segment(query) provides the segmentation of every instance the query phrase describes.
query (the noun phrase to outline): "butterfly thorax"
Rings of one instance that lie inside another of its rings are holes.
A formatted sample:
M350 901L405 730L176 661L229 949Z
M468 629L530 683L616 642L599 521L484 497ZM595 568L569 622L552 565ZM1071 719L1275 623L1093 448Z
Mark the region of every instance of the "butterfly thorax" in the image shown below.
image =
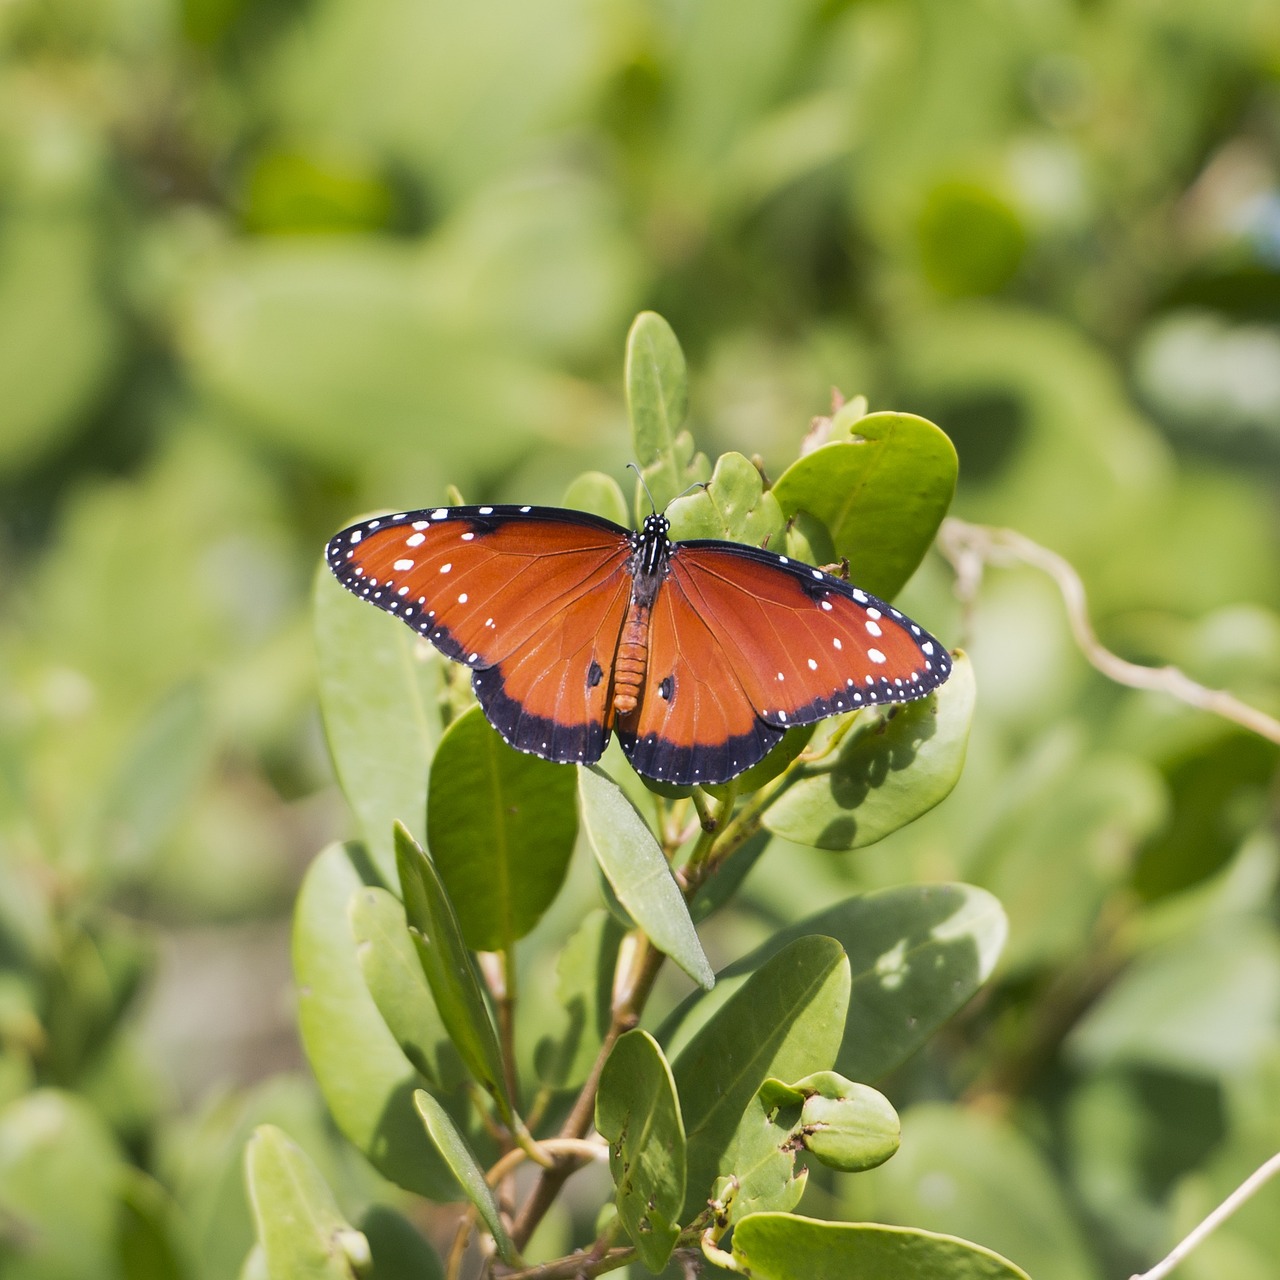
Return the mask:
M662 582L667 575L672 545L668 537L669 523L664 516L653 514L646 518L641 531L632 536L633 551L628 566L632 579L631 597L615 661L613 708L618 715L626 716L634 712L638 706L647 666L649 626L652 607Z

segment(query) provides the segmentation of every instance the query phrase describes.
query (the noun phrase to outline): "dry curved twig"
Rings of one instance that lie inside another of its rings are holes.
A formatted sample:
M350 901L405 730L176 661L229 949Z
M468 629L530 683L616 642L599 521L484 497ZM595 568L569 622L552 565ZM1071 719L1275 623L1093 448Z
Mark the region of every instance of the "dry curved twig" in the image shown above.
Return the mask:
M1022 563L1040 569L1052 578L1062 595L1073 637L1090 664L1114 681L1135 688L1163 692L1188 704L1232 721L1280 745L1280 721L1224 691L1206 688L1174 666L1152 667L1128 662L1102 646L1088 618L1086 593L1079 575L1065 559L1014 530L978 525L951 517L944 520L938 536L939 549L952 565L957 575L957 587L962 599L971 602L977 591L985 565Z

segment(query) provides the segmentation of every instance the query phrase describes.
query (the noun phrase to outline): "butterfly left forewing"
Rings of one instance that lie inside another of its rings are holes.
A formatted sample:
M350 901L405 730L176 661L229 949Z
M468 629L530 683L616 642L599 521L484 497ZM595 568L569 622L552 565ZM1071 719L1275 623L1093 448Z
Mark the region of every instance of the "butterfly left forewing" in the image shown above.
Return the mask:
M368 520L342 531L329 542L327 557L331 569L347 589L396 616L448 656L472 668L474 690L489 719L512 746L558 761L590 762L598 758L607 741L613 657L629 594L627 530L589 515L542 507L439 507Z

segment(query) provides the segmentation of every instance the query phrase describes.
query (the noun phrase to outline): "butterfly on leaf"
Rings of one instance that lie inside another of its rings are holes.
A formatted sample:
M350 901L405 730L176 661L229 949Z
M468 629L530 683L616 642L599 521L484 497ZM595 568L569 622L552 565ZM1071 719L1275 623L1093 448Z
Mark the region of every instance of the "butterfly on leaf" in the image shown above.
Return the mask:
M366 520L342 530L327 543L327 563L345 588L397 617L450 658L471 668L474 692L489 721L512 747L555 761L588 764L598 761L613 732L636 772L672 785L725 782L758 762L791 728L867 706L916 700L936 689L951 673L951 659L941 642L891 605L826 571L764 549L721 540L671 541L666 517L653 513L636 533L595 515L557 508L497 505L429 508Z

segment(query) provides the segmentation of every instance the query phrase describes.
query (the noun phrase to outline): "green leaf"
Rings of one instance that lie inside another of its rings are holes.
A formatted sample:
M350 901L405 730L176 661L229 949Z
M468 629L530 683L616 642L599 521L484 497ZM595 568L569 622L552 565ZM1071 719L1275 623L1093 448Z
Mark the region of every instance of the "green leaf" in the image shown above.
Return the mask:
M707 478L708 464L704 455L695 455L692 435L680 429L688 409L688 383L686 365L679 343L667 322L654 312L639 313L627 337L625 383L636 456L655 505L660 512L693 481ZM640 518L647 513L647 499L637 494L637 511Z
M931 422L911 414L882 412L860 417L850 431L850 440L835 439L793 463L779 478L772 491L787 518L804 511L820 519L830 532L836 554L849 560L851 579L866 591L891 600L911 577L931 543L954 495L958 465L955 449L946 435Z
M1070 1202L1052 1167L1026 1136L1006 1120L950 1104L914 1105L902 1115L904 1142L896 1157L881 1167L844 1182L844 1216L908 1223L978 1241L1014 1260L1038 1280L1096 1280L1098 1272Z
M674 1060L673 1069L683 1114L689 1117L687 1198L682 1218L686 1223L701 1211L717 1175L734 1173L733 1154L735 1136L760 1086L769 1078L795 1079L830 1067L841 1042L849 996L850 966L838 941L816 936L797 939L769 960L707 1021Z
M707 990L714 984L714 975L703 951L683 897L655 837L618 785L598 766L579 769L579 785L585 830L602 870L622 905L655 945Z
M610 1167L617 1189L617 1207L644 1264L654 1275L663 1271L680 1231L679 1216L685 1197L685 1138L680 1105L671 1071L658 1045L648 1033L639 1029L625 1033L615 1044L602 1071L596 1102L596 1128L610 1143Z
M864 1081L877 1080L905 1060L972 996L990 975L1001 952L1008 926L1001 904L985 890L965 885L938 884L903 886L852 897L781 931L751 954L718 973L715 992L685 1000L660 1029L659 1038L674 1054L742 987L747 979L793 940L815 934L833 937L843 946L851 965L852 983L845 1034L834 1066L847 1078Z
M762 1086L761 1096L766 1105L776 1111L789 1107L800 1109L793 1132L800 1143L823 1163L841 1171L858 1172L878 1166L897 1152L900 1141L900 1124L896 1111L884 1096L869 1086L850 1081L832 1071L817 1072L791 1085L771 1079Z
M671 522L671 537L677 540L709 538L735 541L759 547L771 544L776 551L787 521L774 494L764 490L762 476L754 464L740 453L730 452L717 459L709 485L677 498L669 504L666 513Z
M339 1129L382 1174L400 1186L433 1199L446 1200L457 1195L453 1178L422 1131L412 1107L412 1093L422 1082L393 1037L372 998L360 967L348 917L352 898L379 879L360 845L332 845L316 858L303 881L295 909L292 944L293 968L298 991L298 1022L304 1049L321 1091Z
M245 1151L246 1180L257 1232L271 1280L348 1280L367 1272L370 1260L368 1244L363 1236L344 1219L328 1186L306 1154L277 1127L265 1124L256 1130Z
M376 1007L404 1053L426 1080L438 1088L453 1090L465 1077L465 1071L454 1050L433 999L407 925L403 906L391 892L371 885L354 893L349 904L349 920L359 966Z
M844 850L866 846L915 820L945 798L955 786L963 767L975 697L972 668L966 656L957 651L951 676L939 690L915 702L856 713L853 726L833 756L808 766L764 813L763 826L778 836L818 848Z
M578 476L570 484L563 495L562 504L566 508L589 512L609 520L623 527L630 527L631 519L626 500L621 488L611 476L597 471L589 471Z
M565 944L557 961L557 1001L567 1014L567 1025L561 1033L540 1039L535 1051L535 1063L540 1081L555 1088L577 1087L587 1079L611 1022L612 988L619 948L626 928L607 910L590 911Z
M112 1136L96 1113L80 1098L52 1090L37 1090L0 1111L0 1203L3 1207L3 1226L0 1231L6 1274L44 1278L112 1275L118 1212L116 1187L126 1168Z
M415 1093L415 1103L426 1129L494 1239L500 1258L509 1265L518 1265L517 1252L503 1224L496 1200L479 1164L462 1135L437 1100L425 1091Z
M458 717L441 738L430 772L428 789L427 846L456 913L466 944L476 950L508 950L533 927L561 888L577 836L576 778L573 769L510 748L493 729L478 706Z
M506 1094L499 1045L486 1000L455 915L432 861L399 823L395 829L396 851L407 921L437 1009L457 1051L473 1075L493 1096L506 1120L512 1119L511 1101Z
M391 827L397 819L421 834L427 795L427 770L440 737L441 658L405 626L346 591L323 564L316 573L314 601L320 702L328 742L337 776L386 885L396 883Z
M991 1250L958 1238L915 1229L865 1224L826 1222L783 1213L757 1213L744 1218L736 1226L732 1241L733 1259L752 1280L845 1280L857 1276L904 1280L1030 1280L1026 1273Z

